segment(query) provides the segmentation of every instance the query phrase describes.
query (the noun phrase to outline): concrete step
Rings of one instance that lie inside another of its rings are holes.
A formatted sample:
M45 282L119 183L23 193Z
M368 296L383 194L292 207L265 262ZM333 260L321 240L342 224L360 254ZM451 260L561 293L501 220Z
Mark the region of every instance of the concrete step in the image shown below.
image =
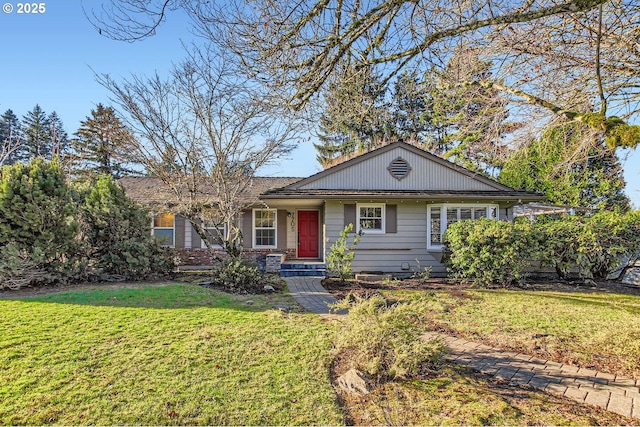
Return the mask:
M326 275L326 269L280 269L280 277L305 277L322 276L322 277Z

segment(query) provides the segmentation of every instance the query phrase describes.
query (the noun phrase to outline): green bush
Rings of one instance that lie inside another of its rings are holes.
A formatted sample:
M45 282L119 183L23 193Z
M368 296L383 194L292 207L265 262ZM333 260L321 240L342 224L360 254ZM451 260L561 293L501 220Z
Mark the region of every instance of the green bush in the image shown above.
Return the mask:
M64 282L82 277L84 266L84 248L79 236L78 211L62 170L57 162L47 162L37 159L27 165L19 163L0 168L0 247L2 254L0 261L1 280L7 280L22 274L25 280L21 281L25 286L59 281Z
M264 286L270 285L276 290L282 290L282 282L278 277L271 275L262 273L257 265L244 258L229 258L221 262L212 272L212 277L211 281L213 286L219 287L229 292L248 294L255 294L265 292Z
M352 299L346 298L334 305L334 309L349 309L346 319L336 336L336 350L349 352L348 362L350 366L380 380L385 380L400 377L411 377L420 374L421 369L438 361L443 349L439 342L422 340L420 336L425 328L426 315L429 311L426 301L420 300L394 304L389 307L383 297L376 295L366 299L359 297Z
M610 212L602 211L591 217L577 216L568 216L558 219L541 218L537 220L534 227L543 236L544 244L540 253L540 259L544 265L549 265L555 267L559 277L564 279L568 278L571 268L577 269L580 278L599 279L605 279L620 268L623 261L636 258L640 247L640 212L621 213L616 211Z
M526 277L526 269L538 250L539 236L535 233L527 222L519 221L514 223L484 219L459 221L449 225L444 237L447 253L446 266L453 276L472 281L474 285L484 286L497 285L507 285L521 283Z
M610 212L603 211L590 217L580 216L568 216L557 218L541 216L531 226L527 219L521 219L514 224L486 219L455 222L450 226L445 234L446 249L449 255L445 265L454 276L470 280L475 284L483 286L494 285L507 285L522 282L526 275L525 270L533 263L554 267L560 279L568 279L573 270L583 279L605 279L620 271L623 263L637 259L640 251L640 212L621 213L616 211Z
M103 175L80 191L83 197L81 207L84 238L87 243L93 274L104 279L110 277L129 280L137 280L156 275L163 275L172 271L175 265L167 249L161 247L149 233L150 215L130 198L126 196L121 186L115 182L110 175Z
M361 237L362 233L360 232L355 235L351 246L347 245L348 236L353 230L353 224L348 224L341 232L335 243L331 247L327 257L328 264L327 269L330 274L335 275L343 281L354 276L351 267L355 255L354 251Z

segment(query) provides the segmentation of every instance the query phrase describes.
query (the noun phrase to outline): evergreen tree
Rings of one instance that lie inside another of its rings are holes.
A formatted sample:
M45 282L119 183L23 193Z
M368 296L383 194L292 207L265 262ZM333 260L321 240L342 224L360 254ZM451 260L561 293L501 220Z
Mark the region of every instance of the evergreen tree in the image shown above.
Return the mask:
M10 165L17 161L20 147L24 143L24 139L18 118L10 108L0 117L0 166L4 164Z
M580 124L574 123L554 127L548 130L541 139L535 141L529 146L515 152L507 159L499 177L500 182L513 188L544 193L550 203L564 205L606 209L619 208L623 211L629 210L629 201L623 191L625 186L622 168L618 159L614 152L607 148L602 138ZM575 152L583 152L581 158L572 158Z
M79 130L74 134L75 138L72 142L74 151L74 172L79 175L106 174L118 178L132 171L126 168L127 158L127 148L134 139L132 132L120 121L112 107L108 107L98 104L96 108L91 111L91 116L82 121Z
M317 159L325 167L329 166L337 160L342 161L355 154L359 154L384 145L392 140L396 139L395 127L390 125L392 121L391 111L385 100L386 88L374 72L372 67L348 63L343 68L338 78L329 85L328 91L325 96L326 105L320 117L320 127L319 138L322 144L313 144L318 152Z
M320 144L314 144L318 153L317 158L325 168L350 156L399 140L412 143L434 154L481 173L492 172L504 159L508 150L503 140L507 134L517 129L519 124L508 121L507 103L499 92L483 85L491 76L489 63L480 60L473 51L460 49L450 60L444 70L432 69L420 76L416 71L406 72L397 77L390 99L385 98L386 89L371 67L345 67L338 80L331 83L325 96L326 106L320 118Z
M69 142L67 133L64 129L63 123L55 111L48 116L47 121L49 125L49 140L51 155L52 156L62 157L68 149Z
M36 105L33 110L27 113L22 120L22 126L25 138L25 143L22 147L19 153L19 159L26 162L38 157L46 159L51 159L52 152L51 141L51 132L49 119L46 114L39 105Z
M57 162L47 162L41 159L36 159L28 164L18 163L0 168L0 272L13 269L11 265L4 264L16 259L23 259L26 254L28 268L22 274L34 274L30 280L36 281L64 280L76 274L81 265L83 251L78 237L79 225L77 219L77 208L65 179L65 175Z
M428 139L428 135L433 133L435 129L433 123L433 107L434 99L432 93L435 91L431 88L432 84L429 74L425 75L423 79L420 79L416 71L402 73L395 83L393 93L393 112L395 125L397 128L398 137L401 141L418 143L419 146Z
M98 274L117 275L129 279L140 279L150 275L166 273L173 269L173 261L169 255L149 233L150 214L126 195L122 187L109 175L100 175L80 191L84 199L81 207L84 226L84 236L89 246L89 256L93 261L92 266Z
M491 171L502 163L508 152L508 148L503 141L507 134L517 129L519 125L508 120L507 102L498 91L482 86L483 82L490 80L491 75L490 64L479 59L474 51L460 49L449 61L444 71L432 71L429 79L436 80L437 84L427 86L433 100L433 132L425 148L451 161L472 170L485 173Z

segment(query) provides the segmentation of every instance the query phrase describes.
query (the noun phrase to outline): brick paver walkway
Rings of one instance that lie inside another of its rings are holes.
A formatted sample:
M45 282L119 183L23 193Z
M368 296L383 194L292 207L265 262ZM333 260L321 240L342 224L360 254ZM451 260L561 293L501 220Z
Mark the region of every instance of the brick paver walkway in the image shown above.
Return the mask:
M579 402L597 406L612 412L626 416L640 419L640 380L636 380L542 359L523 354L514 353L438 333L429 332L422 336L426 339L440 337L450 351L445 357L455 363L467 366L483 373L521 385L525 384L552 394L561 395Z
M640 380L622 377L542 359L523 354L514 353L434 332L423 334L424 339L441 338L450 351L445 357L449 360L476 370L488 375L522 385L527 385L546 392L567 397L578 402L593 405L629 417L640 419ZM338 301L321 286L322 277L285 277L291 295L307 310L319 314L327 314L331 312L327 306Z
M334 304L338 300L322 287L321 282L324 277L284 277L290 293L296 300L300 304L308 311L319 314L330 314L329 304Z

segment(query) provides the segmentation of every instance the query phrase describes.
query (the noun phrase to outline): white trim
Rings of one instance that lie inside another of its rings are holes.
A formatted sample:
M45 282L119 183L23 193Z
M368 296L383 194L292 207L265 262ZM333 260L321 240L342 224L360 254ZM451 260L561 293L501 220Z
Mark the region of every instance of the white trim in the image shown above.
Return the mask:
M453 208L458 209L457 216L457 221L460 221L460 208L485 208L485 217L490 219L499 220L499 205L495 204L471 203L449 203L445 204L427 204L427 249L433 251L442 251L444 245L442 243L438 244L432 244L431 239L431 216L433 208L439 208L440 212L440 234L441 242L448 225L447 216L447 210ZM495 216L491 217L491 210L495 209ZM475 218L475 214L472 210L472 219L477 219L481 217Z
M386 203L356 203L356 231L357 233L361 232L369 234L385 234L386 226ZM365 207L381 208L381 229L360 229L360 219L361 221L360 212L360 208Z
M253 245L252 247L257 249L264 248L277 248L277 236L278 232L277 228L278 222L277 213L277 209L257 208L252 210L252 241ZM256 229L266 229L264 230L273 229L274 231L274 245L258 245L256 241ZM256 211L270 211L274 212L273 227L256 227Z

